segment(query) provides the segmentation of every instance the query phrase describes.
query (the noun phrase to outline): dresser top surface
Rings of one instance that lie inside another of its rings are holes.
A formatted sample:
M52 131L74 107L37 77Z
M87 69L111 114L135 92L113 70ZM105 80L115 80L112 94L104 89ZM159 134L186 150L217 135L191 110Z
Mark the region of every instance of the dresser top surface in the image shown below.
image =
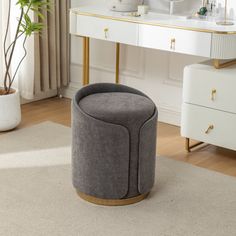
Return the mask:
M236 34L236 20L234 26L225 26L217 25L215 21L207 21L203 20L189 19L184 16L177 16L154 12L149 12L148 14L141 16L134 16L130 13L126 13L111 11L107 6L103 5L91 5L87 6L82 6L78 8L72 8L71 10L74 14L90 16L108 19L135 23L158 26L173 28L189 30L201 32L215 33L222 34Z

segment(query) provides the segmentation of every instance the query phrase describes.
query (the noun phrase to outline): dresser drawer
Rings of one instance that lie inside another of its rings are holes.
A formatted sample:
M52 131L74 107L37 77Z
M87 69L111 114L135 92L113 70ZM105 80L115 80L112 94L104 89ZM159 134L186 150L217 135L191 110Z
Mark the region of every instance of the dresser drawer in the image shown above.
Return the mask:
M236 150L236 115L231 113L224 112L189 104L184 104L182 108L181 136L205 142L211 144L231 149Z
M236 113L236 76L236 68L224 69L218 70L214 68L210 65L205 65L197 64L195 65L187 66L184 71L184 79L183 98L184 102L203 106L229 112Z
M120 21L110 20L94 17L78 15L77 18L77 33L78 35L90 37L98 39L122 43L137 46L138 44L138 25L134 23L124 22Z
M146 25L140 25L139 30L139 46L144 47L169 51L186 54L195 55L206 57L210 57L211 53L211 33L206 33L190 31L177 29Z
M236 57L236 35L234 34L213 34L212 37L212 43L211 54L211 58L224 59L235 59Z

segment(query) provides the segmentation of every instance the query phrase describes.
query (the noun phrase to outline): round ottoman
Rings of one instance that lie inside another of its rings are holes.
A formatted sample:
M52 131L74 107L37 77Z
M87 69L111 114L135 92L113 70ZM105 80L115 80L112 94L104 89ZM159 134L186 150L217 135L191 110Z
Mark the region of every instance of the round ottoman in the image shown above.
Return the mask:
M78 91L73 100L72 107L72 130L73 134L72 143L72 161L73 183L80 197L90 202L102 205L125 205L137 202L143 200L149 193L154 183L155 171L156 147L157 111L155 104L145 95L141 92L132 88L126 86L106 83L100 83L87 86Z

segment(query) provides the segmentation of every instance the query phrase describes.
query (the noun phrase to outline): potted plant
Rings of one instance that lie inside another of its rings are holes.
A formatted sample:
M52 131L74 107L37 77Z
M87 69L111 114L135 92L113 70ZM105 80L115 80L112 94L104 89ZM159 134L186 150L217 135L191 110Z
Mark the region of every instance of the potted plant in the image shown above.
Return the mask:
M44 25L40 22L44 18L43 14L41 13L43 9L48 10L49 6L49 0L17 0L16 7L19 7L19 13L17 25L12 42L7 45L7 40L9 32L11 16L11 8L12 0L9 1L8 15L3 48L4 56L5 70L3 76L3 85L0 85L0 131L5 131L13 129L18 126L21 120L21 115L20 100L19 91L12 87L18 71L23 61L27 55L26 43L27 39L35 33L39 33L42 29ZM15 71L11 71L12 62L17 46L23 46L24 54L16 67ZM37 15L39 22L36 22L32 19ZM23 45L18 45L19 40L23 41Z

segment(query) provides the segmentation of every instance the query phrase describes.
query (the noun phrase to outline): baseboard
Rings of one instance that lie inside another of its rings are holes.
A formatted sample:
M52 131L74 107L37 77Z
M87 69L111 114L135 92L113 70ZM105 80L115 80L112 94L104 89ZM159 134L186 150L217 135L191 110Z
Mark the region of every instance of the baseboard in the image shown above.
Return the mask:
M51 90L37 94L34 98L29 100L22 98L21 99L21 104L25 104L37 101L44 99L45 99L57 96L58 94L58 93L57 89L52 89L54 90Z
M63 94L61 94L63 97L72 99L77 91L81 88L83 87L82 83L80 83L70 82L69 86L61 90L61 93Z
M171 107L164 105L166 106L159 105L158 108L159 114L158 121L166 123L177 126L180 126L181 124L181 112L177 111Z

